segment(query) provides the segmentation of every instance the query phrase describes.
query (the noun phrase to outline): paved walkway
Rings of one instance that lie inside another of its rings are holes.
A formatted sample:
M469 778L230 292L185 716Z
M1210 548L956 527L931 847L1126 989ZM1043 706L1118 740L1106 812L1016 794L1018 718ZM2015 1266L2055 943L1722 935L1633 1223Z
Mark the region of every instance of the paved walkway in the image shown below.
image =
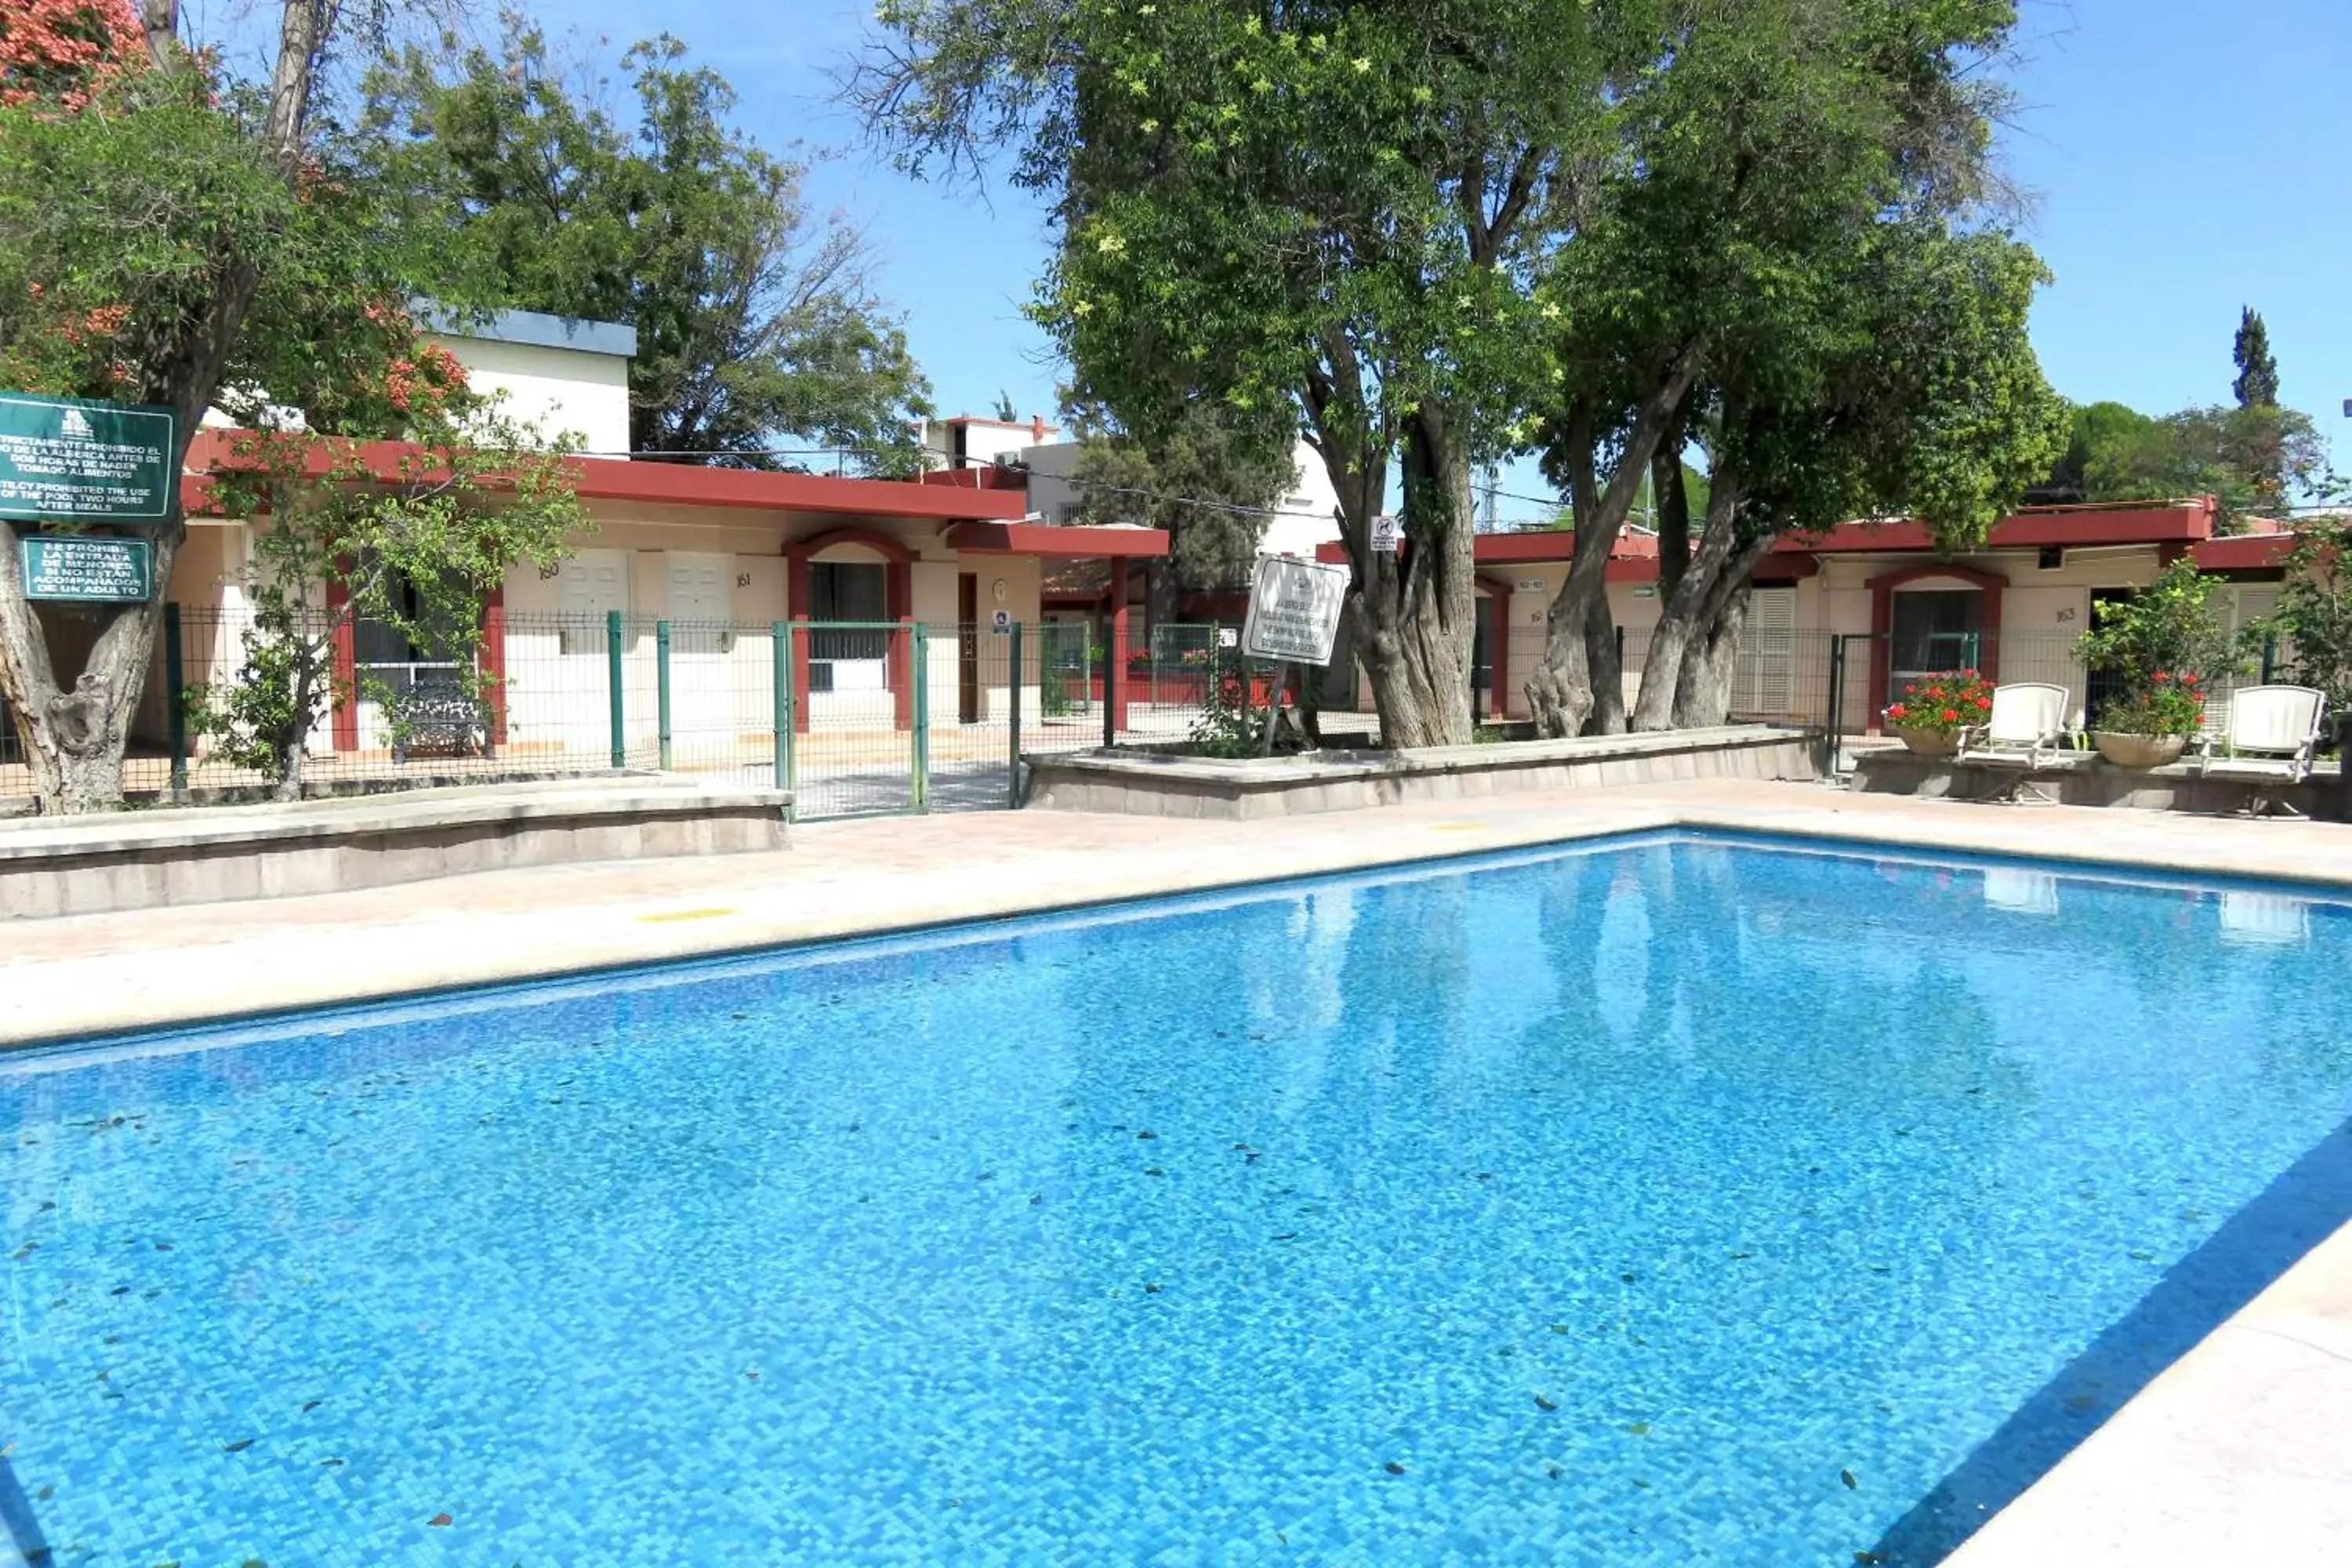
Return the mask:
M308 898L7 923L0 963L0 1044L788 942L1683 824L1865 840L1919 849L2050 855L2143 868L2352 885L2352 827L2110 810L1985 806L1728 782L1534 795L1255 822L1180 821L1038 811L846 822L800 827L787 851L698 859L534 868ZM2166 1373L1952 1559L1957 1568L2213 1568L2225 1564L2337 1564L2352 1554L2352 1227L2331 1238Z

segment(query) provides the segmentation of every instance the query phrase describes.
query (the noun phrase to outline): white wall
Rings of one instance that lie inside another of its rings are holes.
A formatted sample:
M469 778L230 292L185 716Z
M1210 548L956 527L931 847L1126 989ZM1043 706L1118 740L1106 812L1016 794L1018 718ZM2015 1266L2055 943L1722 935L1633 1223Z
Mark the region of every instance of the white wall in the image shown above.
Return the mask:
M1321 457L1303 439L1294 447L1294 479L1269 517L1259 547L1266 552L1312 559L1318 545L1339 540L1336 493ZM1068 480L1080 445L1073 440L1024 447L1018 454L1031 472L1028 489L1030 510L1048 523L1063 524L1073 521L1082 495Z
M467 370L469 383L478 392L504 394L499 407L504 416L537 426L541 436L551 441L562 436L565 450L625 457L630 449L626 357L615 354L455 336L430 340L447 349Z

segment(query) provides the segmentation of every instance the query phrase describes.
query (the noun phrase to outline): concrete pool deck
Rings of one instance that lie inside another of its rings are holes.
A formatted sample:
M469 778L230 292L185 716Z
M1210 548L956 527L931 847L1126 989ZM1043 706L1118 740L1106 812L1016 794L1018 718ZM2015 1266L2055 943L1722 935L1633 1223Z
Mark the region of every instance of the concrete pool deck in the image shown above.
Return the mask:
M2019 808L1853 794L1816 785L1710 781L1444 801L1261 821L1176 820L1075 813L996 813L831 823L796 828L790 848L723 857L502 869L427 882L272 900L11 922L0 961L0 1046L802 942L1678 826L1854 840L1911 850L2022 854L2182 874L2251 876L2352 890L2352 830L2339 826L2075 808ZM2352 1228L2330 1237L2180 1360L1948 1561L1965 1568L2338 1563L2352 1535Z

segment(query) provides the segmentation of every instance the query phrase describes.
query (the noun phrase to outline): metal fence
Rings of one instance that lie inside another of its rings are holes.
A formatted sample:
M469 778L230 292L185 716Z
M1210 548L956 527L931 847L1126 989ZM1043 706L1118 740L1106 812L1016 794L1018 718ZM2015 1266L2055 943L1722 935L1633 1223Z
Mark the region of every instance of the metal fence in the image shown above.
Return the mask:
M306 784L344 788L524 779L630 769L790 787L803 818L1013 805L1020 754L1182 741L1202 710L1220 637L1217 626L1161 626L1110 662L1090 622L944 625L912 622L717 622L610 616L492 612L459 651L418 649L389 627L364 622L332 628L325 674L339 696L311 731L301 767ZM163 798L268 793L268 771L236 763L188 721L254 668L254 616L248 612L172 608L159 640L125 770L128 792ZM0 725L11 749L0 757L0 795L29 795L30 774L14 752L13 725Z

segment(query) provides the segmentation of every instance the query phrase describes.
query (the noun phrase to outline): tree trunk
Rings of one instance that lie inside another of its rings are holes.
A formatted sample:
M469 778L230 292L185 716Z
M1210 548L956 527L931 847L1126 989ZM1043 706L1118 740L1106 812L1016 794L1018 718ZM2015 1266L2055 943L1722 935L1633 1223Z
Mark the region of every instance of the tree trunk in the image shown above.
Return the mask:
M1685 668L1685 654L1695 637L1704 637L1711 624L1710 613L1723 603L1717 591L1723 573L1737 551L1740 490L1736 474L1721 465L1711 488L1707 513L1696 552L1677 565L1649 645L1632 725L1636 731L1673 728L1677 689ZM1661 583L1667 577L1664 541L1661 541Z
M1622 730L1624 720L1613 624L1605 602L1607 563L1654 451L1698 374L1701 350L1694 343L1679 353L1641 405L1605 490L1598 487L1594 456L1598 427L1594 409L1583 403L1570 410L1562 443L1576 533L1569 577L1548 612L1545 650L1525 688L1540 735L1553 737Z
M1364 637L1360 652L1381 721L1383 745L1394 748L1466 744L1473 740L1470 681L1475 624L1475 569L1470 466L1465 443L1442 414L1426 408L1413 417L1405 433L1403 454L1406 550L1396 556L1367 555L1368 569L1360 568L1357 600Z
M1771 544L1773 535L1767 534L1745 543L1719 571L1713 589L1682 655L1672 716L1675 729L1712 727L1726 722L1747 610L1752 595L1752 571Z
M100 612L108 617L70 686L60 681L34 605L24 595L19 537L14 525L0 524L0 694L5 695L26 759L38 807L45 816L110 809L121 800L124 753L161 620L161 601L110 606ZM155 540L153 569L158 583L167 580L184 530L176 521Z

